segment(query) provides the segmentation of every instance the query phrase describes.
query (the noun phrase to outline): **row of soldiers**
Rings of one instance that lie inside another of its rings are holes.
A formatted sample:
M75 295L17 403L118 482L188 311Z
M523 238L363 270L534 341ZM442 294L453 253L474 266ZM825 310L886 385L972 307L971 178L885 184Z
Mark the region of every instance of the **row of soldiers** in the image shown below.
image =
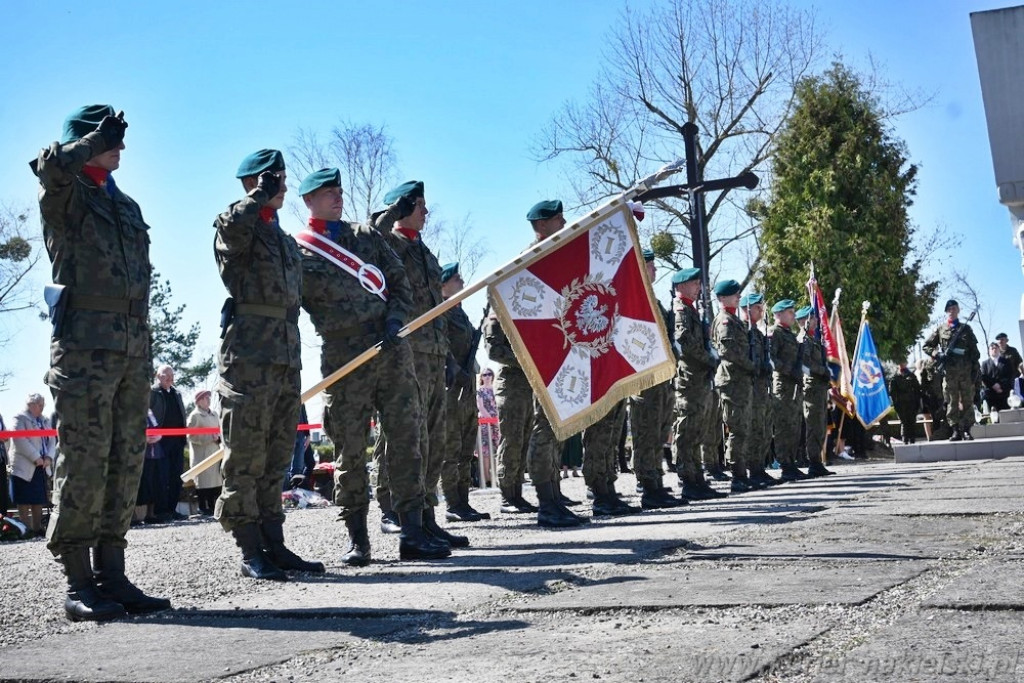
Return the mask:
M654 386L621 403L583 433L585 483L593 495L593 514L615 516L686 505L690 500L707 500L728 495L711 487L705 473L730 480L718 467L718 452L724 426L726 456L732 467L730 491L739 493L791 481L833 474L823 463L830 375L822 345L816 334L818 318L809 305L798 310L793 300L781 300L770 309L776 322L767 336L760 328L765 312L764 296L756 292L740 297L741 285L734 280L719 281L714 288L720 311L708 327L700 310L701 270L687 267L672 275L673 311L660 310L676 351L677 371L673 379ZM574 527L586 521L569 509L574 503L560 492L557 458L561 448L497 317L487 320L486 335L489 358L501 364L495 384L501 439L497 453L497 475L502 495L502 513L535 513L541 527ZM625 503L615 490L615 455L628 409L632 429L634 469L642 493L640 509ZM528 214L538 243L565 225L560 201L548 201L534 206ZM680 498L663 484L662 451L671 433L674 464L681 484ZM774 438L774 454L781 465L781 480L765 471ZM536 506L524 498L523 489L527 468L540 505ZM801 432L806 423L806 473L799 469ZM655 280L654 252L643 251L649 280Z
M265 148L246 157L235 172L245 194L215 219L214 256L229 296L222 311L222 341L218 355L224 485L214 514L241 550L241 573L260 580L287 580L286 571L325 572L324 564L299 557L285 545L280 485L292 449L300 400L299 310L305 309L322 341L321 366L324 377L376 347L383 357L363 364L325 390L324 429L336 445L335 498L350 537L342 562L361 567L371 560L367 518L370 488L365 452L371 415L379 414L385 436L378 451L377 495L388 522L400 531L400 559L443 559L470 540L445 530L437 523L438 485L443 476L449 515L468 521L484 517L469 506L468 492L474 428L472 325L458 306L409 334L405 326L458 291L457 267L443 269L420 237L428 215L422 181L409 181L390 191L368 225L345 222L339 170L323 168L303 179L298 190L310 214L306 228L293 237L282 230L277 217L287 193L287 173L281 152ZM53 325L50 368L45 379L55 398L62 452L56 463L54 510L47 533L48 548L62 563L68 582L65 612L71 620L104 620L169 608L170 601L145 594L125 576L126 539L143 461L151 358L147 318L151 269L148 229L139 206L114 183L128 123L108 105L88 105L66 118L61 140L42 150L31 165L40 183L40 211L53 282L46 292ZM723 309L709 332L694 309L701 273L690 268L674 274L674 336L681 353L675 382L675 448L686 497L715 496L701 474L700 453L712 448L720 395L736 492L774 482L764 470L767 393L771 382L774 434L784 480L806 477L794 465L803 406L811 474L829 474L820 463L828 376L810 308L796 313L790 300L772 308L778 323L770 348L756 328L764 307L760 295L748 295L740 306L738 283L725 280L714 289ZM583 524L558 490L560 445L526 382L506 338L495 321L487 330L490 356L504 365L496 388L502 432L498 469L507 509L521 509L526 448L539 503L538 522L548 527ZM634 404L634 420L650 443L641 472L645 508L683 504L662 486L657 457L671 419L671 387L649 389ZM622 425L622 405L584 435L587 481L594 493L596 515L633 511L613 493L613 431ZM527 215L538 242L565 226L560 201L536 204ZM791 331L795 314L804 328L799 342Z
M300 558L285 545L280 489L294 439L300 398L299 309L306 309L322 341L321 366L325 376L374 347L383 357L362 365L326 390L324 427L339 453L334 493L351 540L342 562L361 567L371 560L366 520L369 490L365 448L372 414L379 414L388 438L377 465L388 506L400 532L399 553L402 560L444 558L470 541L446 531L436 522L437 487L443 469L449 509L471 518L468 494L476 411L470 338L474 328L458 306L406 339L405 325L462 287L454 265L445 273L420 237L427 215L423 182L411 181L391 190L368 226L341 221L343 202L339 169L322 169L303 179L298 189L310 214L306 228L294 237L282 231L277 216L287 193L287 173L281 152L265 148L244 158L236 173L245 194L215 219L214 256L229 296L222 311L218 362L224 484L214 515L240 548L242 574L258 579L287 580L286 571L324 573L325 565ZM56 464L53 514L47 532L48 548L64 567L68 585L64 611L70 620L106 620L170 608L170 600L145 594L125 574L126 539L143 462L151 360L147 317L151 268L148 227L137 204L117 186L111 173L119 168L128 122L108 105L88 105L67 116L61 139L42 150L30 165L38 179L41 220L54 280L45 293L53 324L50 367L45 380L54 395L62 450Z

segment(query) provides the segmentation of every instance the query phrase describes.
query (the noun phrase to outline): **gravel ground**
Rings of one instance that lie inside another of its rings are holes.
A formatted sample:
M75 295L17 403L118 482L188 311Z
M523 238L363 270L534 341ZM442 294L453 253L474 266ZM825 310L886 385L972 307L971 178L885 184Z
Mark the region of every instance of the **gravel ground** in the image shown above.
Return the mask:
M532 516L499 514L496 492L473 491L473 505L492 514L491 522L445 525L472 538L474 549L441 563L398 563L397 537L381 534L375 505L371 507L370 530L375 562L367 569L350 569L337 563L346 537L335 508L290 511L285 527L289 546L305 557L325 561L339 591L362 590L378 581L404 582L413 577L437 577L428 590L436 603L458 602L457 575L494 572L506 588L495 599L470 600L466 608L377 615L375 621L393 627L386 635L357 638L336 647L297 653L286 660L225 675L217 680L244 682L329 680L351 674L356 681L419 681L430 666L432 680L577 680L584 678L610 681L705 680L820 681L820 662L852 651L907 615L923 614L922 603L965 573L1004 558L1024 556L1024 512L961 516L917 517L889 517L822 515L815 511L856 503L912 485L928 485L980 467L979 463L946 464L887 481L894 468L877 462L838 465L841 474L878 474L879 485L831 499L824 495L804 511L771 503L691 506L681 518L654 513L623 521L596 518L590 528L622 540L603 544L607 555L579 553L579 542L537 527ZM842 569L856 583L858 563L890 561L885 557L851 557L825 551L853 544L900 553L927 565L923 572L877 594L863 604L745 605L524 612L520 608L546 595L598 586L636 571L664 573L720 571L725 582L732 571ZM238 551L216 522L196 519L171 525L135 528L129 532L128 573L144 590L171 598L179 616L189 614L272 595L281 586L244 579L237 573ZM0 648L100 628L93 624L71 624L62 617L63 577L41 540L0 545ZM685 514L758 507L761 523L686 524ZM732 670L701 673L694 657L702 653L738 655ZM617 485L631 503L639 504L632 475L623 475ZM563 481L564 493L579 500L585 496L582 478ZM305 615L330 631L344 614ZM839 475L820 484L822 489L847 485ZM508 545L522 554L490 557ZM792 554L814 554L813 563ZM346 585L345 576L364 579ZM522 586L507 577L524 576Z

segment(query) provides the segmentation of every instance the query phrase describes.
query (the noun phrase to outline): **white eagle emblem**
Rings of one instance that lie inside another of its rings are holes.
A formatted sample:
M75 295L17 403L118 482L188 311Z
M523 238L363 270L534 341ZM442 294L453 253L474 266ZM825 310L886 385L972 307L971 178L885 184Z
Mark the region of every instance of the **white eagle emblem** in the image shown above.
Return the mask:
M607 329L610 323L608 316L606 315L607 309L606 305L598 306L598 297L592 294L585 297L583 302L575 314L577 328L586 335L592 335L602 332Z
M872 362L872 359L861 359L858 364L858 379L862 385L869 388L874 386L883 379L883 375L876 363Z

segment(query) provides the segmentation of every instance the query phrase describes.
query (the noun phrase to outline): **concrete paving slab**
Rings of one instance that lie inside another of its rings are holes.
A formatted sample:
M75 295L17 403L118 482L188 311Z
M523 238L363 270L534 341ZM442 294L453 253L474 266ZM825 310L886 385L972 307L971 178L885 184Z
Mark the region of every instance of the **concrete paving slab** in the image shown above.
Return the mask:
M209 619L175 616L147 621L121 622L98 626L88 632L51 637L46 640L0 650L0 680L32 681L175 682L191 683L237 673L287 660L299 653L354 644L366 638L380 638L405 626L402 621L378 619L305 619L299 611L286 618L221 618ZM198 651L185 644L202 644Z
M864 683L868 682L903 683L914 681L953 681L1001 683L1020 682L1024 676L1024 623L1019 614L1011 612L969 612L936 611L908 614L889 627L873 634L868 642L846 653L830 655L825 661L808 662L805 670L818 674L812 679L819 683Z
M1024 512L1024 497L1019 497L961 499L956 501L946 500L874 500L841 504L822 512L823 515L931 515L980 515L1000 513L1017 513Z
M860 604L882 591L893 587L925 571L926 564L918 562L861 563L845 568L824 568L811 564L764 565L755 568L737 567L691 568L682 563L661 570L633 572L591 585L566 590L517 605L515 609L527 611L590 610L609 610L626 608L661 609L692 606Z
M276 585L270 590L255 594L240 595L214 602L192 614L201 615L211 612L229 613L234 610L272 614L283 605L325 616L361 616L369 614L409 614L424 610L457 611L471 609L479 604L493 601L510 593L537 590L547 582L563 579L562 573L555 571L533 572L499 571L436 571L426 574L401 574L371 569L367 570L333 570L325 577L303 578Z
M947 461L965 461L993 459L1024 455L1024 437L1003 437L1001 438L977 439L973 441L949 442L939 441L906 445L894 446L894 458L897 463L917 463Z
M834 517L816 518L803 522L798 529L783 527L764 532L751 539L748 535L737 535L733 541L728 535L721 543L678 551L681 557L697 560L804 560L817 559L827 561L865 560L884 561L949 557L975 557L979 546L989 547L1005 537L1011 522L995 517L878 516L859 516L852 520Z
M924 603L928 607L963 609L1011 609L1024 610L1024 595L1020 588L1024 583L1024 561L1019 560L1007 562L994 562L967 572Z
M919 488L881 492L871 499L877 501L953 500L957 501L982 498L1000 498L1011 499L1017 497L1024 497L1024 479L1018 484L1010 484L986 486L965 487L947 487L943 485L937 485Z
M276 666L244 677L247 682L298 680L347 680L371 683L514 681L523 683L598 680L604 683L636 683L640 681L742 681L778 657L821 633L828 625L826 619L770 610L704 615L685 612L579 617L568 620L544 614L521 615L528 627L483 629L471 638L462 637L458 623L424 634L422 638L378 643L360 652L340 650L327 662L323 657Z

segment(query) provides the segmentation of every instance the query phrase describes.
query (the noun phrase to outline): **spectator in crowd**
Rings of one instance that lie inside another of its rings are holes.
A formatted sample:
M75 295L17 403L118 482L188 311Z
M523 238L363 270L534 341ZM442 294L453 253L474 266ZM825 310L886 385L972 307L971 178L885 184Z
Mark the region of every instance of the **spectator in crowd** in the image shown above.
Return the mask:
M483 463L484 475L488 483L492 481L492 468L500 439L498 423L480 424L480 442L482 446L482 452L477 455ZM480 375L480 385L477 392L478 413L480 418L497 419L498 413L493 385L495 376L494 371L489 367L483 369Z
M1014 392L1020 400L1022 405L1024 405L1024 361L1017 367L1017 376L1014 381ZM0 428L2 428L2 422L0 422Z
M160 512L167 507L165 499L168 491L168 463L164 453L161 436L147 434L142 476L141 475L136 502L136 512L133 524L138 524L140 515L146 524L166 523L173 520L169 512ZM157 428L158 423L151 409L147 415L147 429Z
M10 484L8 476L8 471L10 464L7 449L7 440L0 440L0 516L4 515L11 506L12 502L10 496ZM0 416L0 431L5 431L6 427L2 416Z
M995 336L996 341L999 345L1001 355L1006 357L1011 369L1016 370L1024 361L1019 351L1008 344L1008 335L1005 333L1000 333Z
M933 437L933 430L939 430L945 421L945 413L944 400L942 392L942 378L941 373L936 371L933 359L926 357L918 360L918 377L922 391L922 411L925 417L924 426L927 440L931 441Z
M216 499L220 496L223 482L219 467L210 467L195 478L199 512L205 516L213 516ZM187 425L189 429L206 428L220 428L219 416L210 409L211 391L203 389L197 392L194 399L195 407L188 417ZM220 434L195 434L188 436L190 451L190 467L194 467L214 454L220 447Z
M904 359L888 383L889 394L901 424L901 441L905 444L911 444L915 442L916 417L921 406L922 391L920 383L916 376L909 370Z
M1012 388L1018 364L1013 366L1010 361L1011 354L1004 354L996 341L989 344L989 358L981 363L981 380L983 384L983 398L988 404L990 411L1000 411L1009 409L1008 398Z
M578 468L582 466L583 458L583 451L582 432L570 436L563 444L561 460L562 470L562 479L568 478L571 470L571 476L575 477L579 477Z
M174 371L169 365L162 365L157 369L156 380L150 392L150 408L160 428L184 428L186 423L186 413L181 395L174 386ZM157 509L157 516L178 520L187 518L176 510L180 497L183 483L180 477L184 470L184 450L186 443L186 436L168 436L162 439L161 446L167 462L167 487L166 494L161 502L166 507Z
M14 502L18 509L19 517L34 537L42 533L42 507L48 504L47 477L52 476L53 456L53 437L19 437L13 439L12 478ZM38 392L28 395L26 409L15 417L14 429L19 431L50 429L50 420L42 415L46 401Z
M285 488L292 488L301 487L312 491L312 476L316 463L311 444L311 432L307 429L301 429L296 432L295 442L290 467L286 475ZM309 423L307 411L304 404L301 404L299 414L299 424L304 425Z

